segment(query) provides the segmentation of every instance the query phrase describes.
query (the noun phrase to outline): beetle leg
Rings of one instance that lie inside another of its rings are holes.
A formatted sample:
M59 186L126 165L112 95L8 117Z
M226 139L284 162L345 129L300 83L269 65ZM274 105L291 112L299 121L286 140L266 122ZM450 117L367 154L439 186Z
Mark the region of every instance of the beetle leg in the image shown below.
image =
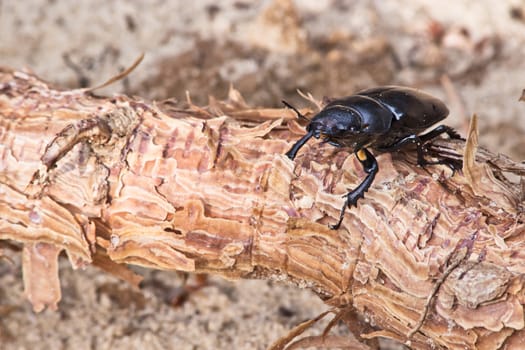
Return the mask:
M398 141L392 145L384 148L379 149L384 152L392 152L399 149L408 144L411 143L416 145L417 155L417 165L423 167L428 165L445 164L455 171L455 166L454 166L446 161L445 160L431 161L426 160L424 156L425 150L423 147L424 142L422 141L420 136L416 135L410 135ZM428 141L433 138L440 134L436 134L431 138L426 137L427 142ZM427 134L422 136L426 136L433 132L432 130Z
M308 133L304 135L301 139L298 140L286 154L286 156L292 160L295 158L296 154L301 147L314 135L313 131L308 131ZM300 111L290 104L283 100L282 103L287 107L291 109L296 113L298 117L310 121L310 120L300 113Z
M429 161L424 158L425 150L423 147L424 143L429 141L444 133L445 133L452 139L464 139L452 128L445 125L440 125L427 133L422 135L410 135L397 141L390 146L378 149L383 152L392 152L399 149L408 144L411 143L415 144L417 148L417 164L422 167L429 165L433 165L442 164L446 165L454 172L462 166L462 165L452 161L444 159L442 159L435 161Z
M448 135L450 139L454 139L465 140L452 128L448 126L444 125L440 125L435 128L427 133L419 136L420 140L424 143L429 141L444 133ZM453 172L452 177L456 171L462 167L462 160L457 161L446 159L440 159L436 161L428 161L424 159L422 163L420 163L418 158L418 165L423 166L428 165L432 165L443 164L449 167Z
M357 158L360 162L363 167L364 171L368 174L364 180L353 190L343 196L347 198L345 202L341 209L340 216L338 222L334 225L330 225L329 227L334 230L337 230L340 226L344 218L346 207L357 206L358 199L363 198L365 192L367 192L373 181L378 171L378 165L376 159L365 147L355 152Z
M452 139L459 139L464 140L454 129L446 125L440 125L438 126L427 133L419 136L420 139L423 143L429 141L442 134L445 133Z
M308 131L308 133L298 140L286 154L286 156L292 160L295 158L298 151L314 134L313 131Z
M397 141L393 144L389 146L377 149L382 152L392 152L397 150L403 147L408 144L415 144L417 148L417 165L423 166L428 164L424 158L424 154L423 143L421 139L418 135L412 134L401 139Z

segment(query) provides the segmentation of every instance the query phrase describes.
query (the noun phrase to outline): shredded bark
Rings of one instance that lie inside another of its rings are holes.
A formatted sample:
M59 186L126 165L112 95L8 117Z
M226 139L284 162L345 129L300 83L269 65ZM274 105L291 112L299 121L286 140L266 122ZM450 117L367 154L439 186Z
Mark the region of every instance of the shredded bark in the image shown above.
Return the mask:
M304 130L291 111L278 109L257 109L249 107L234 89L226 102L212 99L207 107L173 105L173 101L153 102L125 96L101 98L86 90L57 91L30 73L1 69L0 74L0 248L7 249L22 244L25 291L35 310L56 307L60 294L57 261L60 252L65 251L74 269L91 263L136 285L141 278L125 269L127 263L151 268L215 274L230 278L256 278L277 280L313 290L331 307L341 310L336 316L349 315L342 318L359 340L375 348L374 337L392 338L416 349L444 348L457 349L519 349L524 336L523 275L525 268L522 177L525 165L477 147L474 122L466 144L461 141L441 139L428 146L429 155L460 161L465 154L464 170L454 174L445 166L416 167L415 151L378 155L380 172L368 193L355 209L348 210L340 231L329 230L328 224L336 221L343 201L341 196L359 183L365 174L352 154L317 141L307 144L293 163L284 154ZM323 335L296 342L292 346L354 344L354 340ZM275 344L283 348L304 330L302 326Z

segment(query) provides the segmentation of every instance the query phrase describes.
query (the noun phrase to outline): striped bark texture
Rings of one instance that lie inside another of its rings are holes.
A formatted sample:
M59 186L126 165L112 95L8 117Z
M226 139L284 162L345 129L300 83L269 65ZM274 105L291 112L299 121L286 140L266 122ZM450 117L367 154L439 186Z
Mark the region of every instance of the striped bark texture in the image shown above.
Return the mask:
M127 263L151 268L222 275L227 278L254 278L278 280L315 291L370 349L376 346L368 340L380 337L393 338L415 349L445 348L458 349L519 349L525 340L524 311L525 234L523 219L523 165L478 148L474 126L465 142L440 139L427 147L428 154L457 160L465 155L463 169L455 174L446 166L416 167L415 151L377 155L380 170L374 184L356 208L349 209L339 231L329 230L328 224L336 222L346 191L356 186L365 175L353 154L318 141L308 143L293 162L283 155L304 132L304 128L289 109L251 109L233 89L227 101L210 100L210 105L202 108L188 103L182 107L172 101L154 102L125 96L99 97L87 90L57 91L30 73L1 69L0 74L0 247L22 247L25 293L37 311L47 307L55 308L60 297L57 261L60 252L65 251L74 269L92 263L135 284L141 279L125 268ZM274 347L284 347L285 340Z

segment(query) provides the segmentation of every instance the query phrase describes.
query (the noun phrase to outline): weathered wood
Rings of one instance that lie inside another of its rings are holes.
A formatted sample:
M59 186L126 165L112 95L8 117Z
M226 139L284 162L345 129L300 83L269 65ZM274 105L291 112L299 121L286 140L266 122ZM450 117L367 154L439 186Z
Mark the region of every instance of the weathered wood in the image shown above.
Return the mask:
M524 336L523 289L525 262L522 186L507 179L512 172L518 180L525 170L525 166L483 150L476 153L475 132L470 135L463 172L453 175L446 166L416 167L413 152L378 155L380 173L359 207L348 210L340 231L331 231L327 225L337 221L343 194L365 176L357 160L349 153L318 142L310 142L292 163L284 154L303 131L290 110L250 109L234 90L226 102L211 100L208 107L175 108L171 102L156 103L124 96L97 98L85 90L57 91L31 74L4 69L0 71L0 239L23 243L25 291L37 311L47 306L55 307L60 296L56 261L59 251L64 250L74 267L93 263L137 284L137 278L116 264L136 264L152 268L216 274L231 278L259 278L279 280L314 290L329 305L365 319L376 331L353 327L362 340L381 336L396 339L420 350L440 346L456 349L520 348ZM463 141L438 140L430 147L428 152L455 159L462 157Z

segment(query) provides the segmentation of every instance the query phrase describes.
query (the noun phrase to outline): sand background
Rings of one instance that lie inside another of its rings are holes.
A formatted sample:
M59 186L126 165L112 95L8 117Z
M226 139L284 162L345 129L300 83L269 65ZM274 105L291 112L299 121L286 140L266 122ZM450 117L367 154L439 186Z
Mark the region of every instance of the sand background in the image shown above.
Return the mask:
M55 86L65 89L96 85L130 64L144 51L146 59L131 75L98 93L139 95L145 98L185 100L188 90L194 103L206 105L209 95L225 99L230 84L241 91L247 102L255 106L276 107L282 98L300 106L308 104L297 94L296 89L312 93L317 98L348 95L357 89L386 84L399 84L420 87L444 99L452 111L447 123L464 133L471 113L478 113L482 145L518 160L525 159L524 131L525 103L517 101L525 87L525 2L517 0L451 1L402 0L364 1L323 0L291 1L132 1L2 0L0 4L0 65L20 69L30 69ZM327 308L313 293L270 281L227 281L211 276L207 286L192 293L181 306L173 305L174 298L181 293L182 277L176 273L135 269L146 277L139 291L95 268L73 271L65 258L60 265L63 297L58 310L35 314L23 295L19 252L5 251L13 263L0 259L0 349L178 349L263 349L298 323L316 316ZM308 334L320 334L321 324L311 330ZM335 331L344 334L344 328Z

